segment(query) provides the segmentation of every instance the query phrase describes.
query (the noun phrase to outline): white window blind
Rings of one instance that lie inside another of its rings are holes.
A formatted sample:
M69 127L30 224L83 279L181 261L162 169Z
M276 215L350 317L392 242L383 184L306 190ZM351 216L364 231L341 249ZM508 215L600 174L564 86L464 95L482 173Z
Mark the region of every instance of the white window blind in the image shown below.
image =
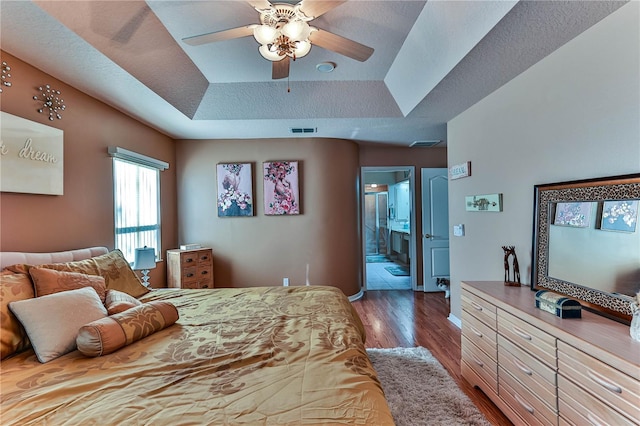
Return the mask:
M168 164L137 154L135 154L148 160L138 162L135 157L131 157L131 151L127 151L127 157L123 158L117 152L121 148L115 149L109 148L109 152L113 157L114 214L115 218L115 248L120 249L127 260L133 263L135 256L135 249L146 246L154 248L157 261L160 257L161 249L160 178L159 174L160 170L153 161L167 166L161 169L167 168Z

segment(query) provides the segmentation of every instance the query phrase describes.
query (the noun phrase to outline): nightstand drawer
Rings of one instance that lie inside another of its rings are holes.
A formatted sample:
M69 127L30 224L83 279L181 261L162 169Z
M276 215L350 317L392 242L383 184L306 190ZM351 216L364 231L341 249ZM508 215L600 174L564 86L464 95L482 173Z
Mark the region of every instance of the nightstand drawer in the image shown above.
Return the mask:
M202 288L214 288L213 259L211 248L204 249L184 250L167 250L167 267L168 287L173 288L187 288L191 289Z

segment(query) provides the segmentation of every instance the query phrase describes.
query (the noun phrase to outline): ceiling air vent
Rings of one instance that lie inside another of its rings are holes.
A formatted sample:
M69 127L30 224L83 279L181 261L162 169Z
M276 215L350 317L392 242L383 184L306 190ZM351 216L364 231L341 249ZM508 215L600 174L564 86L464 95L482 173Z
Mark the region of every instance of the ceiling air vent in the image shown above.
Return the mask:
M439 144L443 140L417 140L419 141L415 141L410 144L410 147L417 147L426 148L435 146Z
M315 133L317 132L317 128L290 128L290 132L294 134L306 134Z

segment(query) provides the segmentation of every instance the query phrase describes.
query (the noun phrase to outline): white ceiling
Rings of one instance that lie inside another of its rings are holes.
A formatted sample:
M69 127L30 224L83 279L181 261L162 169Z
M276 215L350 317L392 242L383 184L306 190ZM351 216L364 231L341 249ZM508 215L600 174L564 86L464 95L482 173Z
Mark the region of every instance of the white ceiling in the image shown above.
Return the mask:
M298 138L288 130L293 127L318 128L314 136L350 139L364 143L381 143L406 146L417 140L442 140L446 145L446 122L621 6L624 2L600 1L384 1L350 0L312 21L312 25L375 48L373 56L363 63L315 46L307 56L291 63L290 80L271 80L271 63L261 57L252 36L192 47L181 41L185 37L257 23L259 14L245 1L19 1L1 0L0 5L0 48L176 139ZM333 73L323 75L314 67L325 60L337 64Z

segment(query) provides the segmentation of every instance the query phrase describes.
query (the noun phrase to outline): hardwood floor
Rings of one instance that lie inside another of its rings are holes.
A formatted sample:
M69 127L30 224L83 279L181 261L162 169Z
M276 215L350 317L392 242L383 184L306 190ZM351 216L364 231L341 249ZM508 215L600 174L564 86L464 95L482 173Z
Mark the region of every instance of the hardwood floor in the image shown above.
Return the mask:
M492 424L501 426L512 424L496 406L478 389L473 387L462 378L460 369L461 349L461 331L447 319L449 312L449 302L441 292L435 293L414 292L410 290L387 290L383 291L367 291L362 299L352 302L361 318L366 330L367 336L366 347L372 348L414 347L419 346L427 348L442 364L460 387L469 397Z

